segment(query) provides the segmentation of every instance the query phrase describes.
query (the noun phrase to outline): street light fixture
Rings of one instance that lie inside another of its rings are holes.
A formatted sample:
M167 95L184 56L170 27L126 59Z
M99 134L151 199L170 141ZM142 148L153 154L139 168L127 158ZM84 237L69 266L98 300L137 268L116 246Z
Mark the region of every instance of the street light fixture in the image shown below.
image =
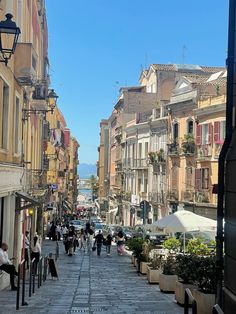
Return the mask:
M59 97L54 90L55 89L51 89L46 98L47 102L48 105L50 109L27 109L23 108L22 110L23 112L23 116L22 120L25 121L27 120L31 113L32 114L39 114L43 113L45 116L47 112L51 112L52 115L55 109L58 97Z
M6 15L6 20L0 22L0 47L1 57L0 62L4 62L6 66L8 62L8 61L11 57L11 56L15 51L18 38L21 32L19 27L17 27L16 23L12 21L13 15L9 13L7 14Z

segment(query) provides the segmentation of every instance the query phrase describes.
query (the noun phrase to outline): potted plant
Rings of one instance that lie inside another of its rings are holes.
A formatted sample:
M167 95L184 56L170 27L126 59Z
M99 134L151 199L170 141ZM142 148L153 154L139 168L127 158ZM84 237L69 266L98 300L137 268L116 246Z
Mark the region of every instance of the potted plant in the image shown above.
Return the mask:
M159 276L159 286L161 291L164 292L174 292L175 290L175 283L178 278L175 273L175 266L176 268L175 261L175 257L171 255L169 255L165 261L163 263L163 271Z
M195 142L194 137L192 133L189 133L184 135L184 139L181 146L182 146L182 149L184 154L188 154L191 155L195 153Z
M170 254L175 254L178 250L179 252L181 244L179 240L174 237L172 237L164 241L163 246L164 248L168 250Z
M139 269L141 274L147 274L147 268L150 260L149 255L150 252L152 248L152 246L150 242L145 241L143 244L143 251L140 256L140 269Z
M127 241L126 247L127 245L128 249L132 251L133 252L132 254L134 257L134 266L136 267L140 262L140 257L143 251L143 247L144 239L140 238L134 238Z
M176 281L175 290L175 298L177 302L178 303L182 305L184 304L184 299L185 291L188 287L191 291L196 287L194 283L196 279L196 256L194 255L186 255L180 254L176 256L176 275L178 276L178 280Z
M154 152L148 152L149 159L150 163L154 163L156 160L156 153Z
M164 150L161 148L157 154L158 163L159 162L164 162L165 161L164 158Z
M162 256L156 253L154 253L152 258L147 268L147 278L148 282L152 284L156 284L159 283L159 275L161 274L162 270L163 260Z
M197 308L199 313L204 314L208 314L212 313L212 309L214 305L215 301L215 297L217 281L216 276L216 260L215 255L211 256L198 256L196 262L196 278L195 282L197 285L198 289L193 290L193 296L197 303Z

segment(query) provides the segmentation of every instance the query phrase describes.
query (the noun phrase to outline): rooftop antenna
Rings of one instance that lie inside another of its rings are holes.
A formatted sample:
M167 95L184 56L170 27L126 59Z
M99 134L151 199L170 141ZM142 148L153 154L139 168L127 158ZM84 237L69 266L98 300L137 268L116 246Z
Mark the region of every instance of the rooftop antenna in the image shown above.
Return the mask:
M187 47L186 48L185 43L182 48L182 64L185 64L186 55Z

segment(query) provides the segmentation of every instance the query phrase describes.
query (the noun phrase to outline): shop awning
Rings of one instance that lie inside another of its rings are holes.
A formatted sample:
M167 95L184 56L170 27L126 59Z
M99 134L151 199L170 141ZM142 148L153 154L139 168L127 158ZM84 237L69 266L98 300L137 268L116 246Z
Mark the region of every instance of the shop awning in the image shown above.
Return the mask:
M19 203L16 207L17 210L21 210L36 206L39 206L40 204L40 202L36 199L31 196L25 192L15 192L16 197L20 199L25 201L25 203L22 207L21 200Z

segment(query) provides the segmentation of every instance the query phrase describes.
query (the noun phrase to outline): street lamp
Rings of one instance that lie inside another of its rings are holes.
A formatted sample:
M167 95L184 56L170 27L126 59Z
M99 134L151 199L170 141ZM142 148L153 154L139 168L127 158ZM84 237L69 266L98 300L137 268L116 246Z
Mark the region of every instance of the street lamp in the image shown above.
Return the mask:
M19 27L17 27L16 23L12 21L13 15L9 13L7 14L6 15L6 20L0 22L0 47L1 57L0 62L4 62L6 66L8 62L8 61L11 57L12 54L14 54L19 35L21 32Z
M51 112L52 115L55 109L58 97L59 97L54 90L55 89L51 89L46 98L49 109L27 109L23 108L22 111L23 111L23 115L22 120L25 121L27 120L31 113L32 114L39 114L43 113L45 116L47 112Z

